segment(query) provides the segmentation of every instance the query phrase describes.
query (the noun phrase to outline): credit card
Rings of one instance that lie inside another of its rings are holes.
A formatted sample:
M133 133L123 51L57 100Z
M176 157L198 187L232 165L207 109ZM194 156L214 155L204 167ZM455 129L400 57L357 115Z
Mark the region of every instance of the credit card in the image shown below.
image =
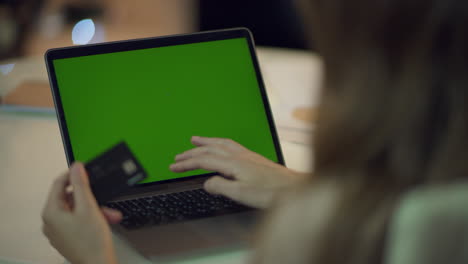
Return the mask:
M119 196L127 192L133 186L147 177L147 174L126 143L122 141L90 161L85 164L86 171L88 172L91 189L99 205L102 205Z

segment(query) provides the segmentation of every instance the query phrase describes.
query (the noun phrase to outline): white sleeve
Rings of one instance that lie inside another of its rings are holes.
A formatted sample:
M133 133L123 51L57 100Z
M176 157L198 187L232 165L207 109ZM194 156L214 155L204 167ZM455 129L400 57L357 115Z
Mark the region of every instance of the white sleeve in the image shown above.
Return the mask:
M396 210L389 228L389 234L386 255L386 264L464 264L468 263L468 184L456 184L443 187L417 190L410 193L403 199L400 208Z

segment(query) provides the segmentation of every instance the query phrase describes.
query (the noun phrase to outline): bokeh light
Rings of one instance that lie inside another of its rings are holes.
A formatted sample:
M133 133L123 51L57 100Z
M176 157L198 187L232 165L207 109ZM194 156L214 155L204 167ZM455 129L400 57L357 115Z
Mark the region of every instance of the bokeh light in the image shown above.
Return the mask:
M4 75L6 75L10 73L14 68L15 64L2 64L4 65L0 65L0 72Z
M92 39L95 33L96 28L94 23L92 19L84 19L80 21L74 26L74 27L72 31L72 40L75 45L81 45L89 43Z

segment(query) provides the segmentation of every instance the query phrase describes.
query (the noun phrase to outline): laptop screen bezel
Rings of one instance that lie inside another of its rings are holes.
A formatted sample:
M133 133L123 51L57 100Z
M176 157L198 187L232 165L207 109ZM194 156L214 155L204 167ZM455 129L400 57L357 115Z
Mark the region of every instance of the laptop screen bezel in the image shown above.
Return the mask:
M94 44L51 49L46 52L45 57L46 64L58 121L62 138L68 166L70 166L75 160L72 148L66 120L56 77L53 61L57 59L61 59L127 51L162 47L195 43L238 38L245 38L247 41L263 103L279 164L285 164L275 124L269 102L256 54L252 34L247 28L235 28L233 29L219 30L177 35L119 41ZM218 173L213 172L199 175L187 176L179 178L140 184L136 185L133 189L137 192L146 187L169 187L170 184L196 180L203 180Z

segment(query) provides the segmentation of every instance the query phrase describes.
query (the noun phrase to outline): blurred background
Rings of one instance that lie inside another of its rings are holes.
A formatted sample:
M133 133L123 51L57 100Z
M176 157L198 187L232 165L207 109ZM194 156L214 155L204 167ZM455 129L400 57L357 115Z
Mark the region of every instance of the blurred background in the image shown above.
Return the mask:
M214 0L139 0L132 1L124 0L0 0L0 104L10 106L28 106L50 111L53 106L48 84L47 76L42 57L46 51L51 48L129 39L150 37L236 27L247 27L252 31L257 45L280 48L297 49L308 49L302 22L294 4L294 0L235 0L218 1Z
M242 26L251 29L254 34L258 45L305 49L306 47L302 24L291 0L258 0L252 1L242 0L230 1L202 0L138 0L134 1L122 0L0 0L0 60L22 56L42 54L49 48L76 44L80 44L164 35ZM73 42L72 33L74 29L82 32L75 32L75 42Z

